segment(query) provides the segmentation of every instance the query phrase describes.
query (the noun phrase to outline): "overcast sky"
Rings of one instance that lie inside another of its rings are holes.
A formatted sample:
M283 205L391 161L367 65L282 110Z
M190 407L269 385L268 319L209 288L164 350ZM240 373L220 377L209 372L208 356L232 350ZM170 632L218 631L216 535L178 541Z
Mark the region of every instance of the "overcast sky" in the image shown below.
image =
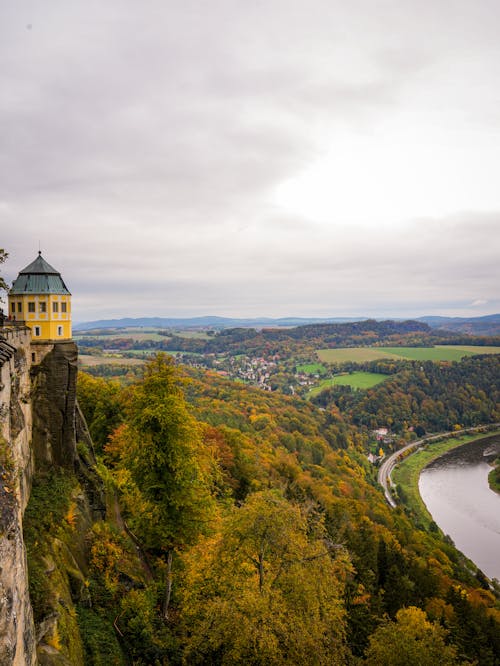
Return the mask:
M494 0L267 0L3 0L0 4L0 245L11 253L2 273L10 280L36 256L40 242L45 259L60 271L73 294L75 321L124 316L186 316L212 314L231 316L413 316L432 314L471 316L500 312L500 5Z

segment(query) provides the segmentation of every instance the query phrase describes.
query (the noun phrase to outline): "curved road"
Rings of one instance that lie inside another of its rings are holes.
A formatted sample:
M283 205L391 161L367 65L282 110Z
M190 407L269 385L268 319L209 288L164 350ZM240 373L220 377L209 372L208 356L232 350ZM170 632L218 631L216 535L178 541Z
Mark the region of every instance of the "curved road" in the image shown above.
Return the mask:
M391 474L394 468L406 452L417 448L423 444L429 442L449 436L456 436L473 432L479 432L483 431L487 433L486 428L491 429L500 426L500 424L489 424L486 426L480 426L442 433L435 435L429 436L413 441L394 453L385 460L380 467L378 474L378 482L383 488L386 500L393 509L397 506L390 492L390 488L392 485Z

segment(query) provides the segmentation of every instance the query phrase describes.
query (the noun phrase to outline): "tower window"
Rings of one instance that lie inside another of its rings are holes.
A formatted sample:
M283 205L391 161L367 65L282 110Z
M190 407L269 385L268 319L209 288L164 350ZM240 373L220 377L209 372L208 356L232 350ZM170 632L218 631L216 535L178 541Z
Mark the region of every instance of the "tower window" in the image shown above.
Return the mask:
M13 302L11 304L11 310L14 314L16 309L16 304L17 303Z
M55 314L56 313L59 311L59 303L57 302L53 302L52 306L52 310Z
M18 313L21 313L22 311L22 303L20 300L17 304L17 309Z
M62 336L63 334L63 328L62 326L58 326L57 331L58 336Z
M46 313L47 309L46 304L47 306L46 302L40 302L39 304L39 308L41 313Z
M31 313L35 313L35 302L28 302L28 312Z
M35 326L34 329L34 335L35 337L39 337L41 334L41 330L39 326Z
M67 306L66 302L62 302L61 305L61 311L62 313L66 313L67 311Z

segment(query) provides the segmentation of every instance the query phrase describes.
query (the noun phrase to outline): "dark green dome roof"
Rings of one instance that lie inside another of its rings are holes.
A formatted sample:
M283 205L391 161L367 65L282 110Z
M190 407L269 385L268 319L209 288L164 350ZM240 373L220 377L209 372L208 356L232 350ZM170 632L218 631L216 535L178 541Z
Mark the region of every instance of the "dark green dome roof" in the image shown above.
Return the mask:
M60 273L44 260L39 251L38 257L34 261L21 271L11 287L9 295L35 294L70 294L62 278Z

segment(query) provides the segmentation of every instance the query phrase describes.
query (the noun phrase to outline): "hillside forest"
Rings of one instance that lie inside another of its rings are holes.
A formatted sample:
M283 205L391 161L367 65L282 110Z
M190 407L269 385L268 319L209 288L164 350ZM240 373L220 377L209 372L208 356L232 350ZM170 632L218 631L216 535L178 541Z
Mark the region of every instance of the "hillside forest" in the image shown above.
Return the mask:
M74 617L68 621L67 635L53 638L60 646L71 642L87 664L308 664L434 665L475 664L490 666L500 663L500 588L460 553L435 525L428 531L403 504L391 510L376 482L377 467L367 459L375 444L373 430L386 425L391 435L385 446L390 451L424 433L499 422L499 355L480 354L452 362L378 360L353 368L388 375L383 382L364 390L332 385L309 400L277 390L270 391L234 381L207 367L184 366L160 350L137 374L121 382L80 372L77 397L92 436L94 450L80 443L79 456L88 470L97 470L104 490L105 517L89 524L82 547L86 560L86 576L75 596ZM47 616L53 594L42 565L57 541L71 545L80 526L76 498L81 480L55 471L35 484L25 518L32 602L37 623ZM274 354L297 341L302 354L311 341L310 330L264 335ZM423 342L421 336L436 336L421 324L405 324L407 330L376 330L364 344L379 344L388 335ZM222 332L216 343L225 337L241 351L241 344L255 344L255 334ZM359 346L363 330L355 329L348 341Z

